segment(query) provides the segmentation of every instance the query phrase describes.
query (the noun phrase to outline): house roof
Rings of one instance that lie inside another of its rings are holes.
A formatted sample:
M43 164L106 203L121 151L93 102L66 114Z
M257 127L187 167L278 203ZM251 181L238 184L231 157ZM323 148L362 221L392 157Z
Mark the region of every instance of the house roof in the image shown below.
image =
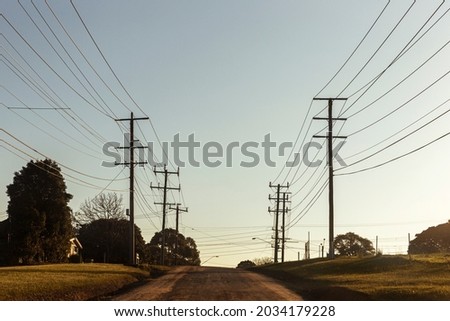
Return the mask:
M71 238L70 241L71 243L75 244L78 248L83 249L83 248L79 240L75 237L73 238Z

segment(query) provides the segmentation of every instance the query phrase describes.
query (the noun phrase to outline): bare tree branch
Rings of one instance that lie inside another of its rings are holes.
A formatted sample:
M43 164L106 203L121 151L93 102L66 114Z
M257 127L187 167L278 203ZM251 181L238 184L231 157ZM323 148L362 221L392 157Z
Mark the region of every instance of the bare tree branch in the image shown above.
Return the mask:
M122 196L115 193L102 193L93 199L89 199L85 200L80 207L80 210L74 214L74 219L78 225L82 225L87 224L100 219L126 219L123 206L123 200Z

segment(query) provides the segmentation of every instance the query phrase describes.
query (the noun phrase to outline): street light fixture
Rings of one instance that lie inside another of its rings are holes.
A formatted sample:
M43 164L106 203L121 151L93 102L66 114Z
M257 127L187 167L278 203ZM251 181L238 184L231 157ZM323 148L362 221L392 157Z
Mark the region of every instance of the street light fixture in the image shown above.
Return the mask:
M257 237L253 237L252 240L259 240L269 244L272 245L272 243L265 240Z
M204 262L203 261L202 266L204 264L213 258L217 258L220 256L213 256L209 258Z

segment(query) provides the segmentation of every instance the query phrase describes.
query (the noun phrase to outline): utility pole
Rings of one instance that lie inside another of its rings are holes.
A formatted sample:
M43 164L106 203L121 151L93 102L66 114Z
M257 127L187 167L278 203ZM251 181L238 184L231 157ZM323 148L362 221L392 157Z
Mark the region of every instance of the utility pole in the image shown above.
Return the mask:
M310 259L310 252L311 244L310 240L311 240L310 236L310 232L308 230L308 243L307 241L308 245L307 258L308 259Z
M129 194L129 205L130 229L129 236L130 234L129 253L129 265L136 265L136 253L134 219L134 165L147 164L147 162L134 162L134 148L146 148L142 146L135 146L134 143L135 142L134 135L134 122L140 120L148 120L148 117L135 118L133 112L131 112L131 117L124 119L116 119L115 121L121 122L122 121L129 121L130 123L129 127L130 129L129 147L118 147L124 149L129 149L129 162L119 163L114 164L117 165L124 165L129 166L130 173Z
M175 190L180 191L181 187L180 186L176 188L167 186L168 184L168 176L171 174L175 174L179 176L179 169L175 172L166 170L168 169L164 165L164 170L160 171L156 170L156 165L154 171L155 175L159 173L164 174L164 186L159 185L155 187L150 184L151 189L155 188L156 189L163 189L163 202L161 203L155 202L156 205L162 205L163 207L162 233L161 250L161 265L164 265L165 247L165 235L166 217L167 205L177 205L174 203L167 203L167 190Z
M289 210L286 206L286 203L291 201L288 201L288 192L284 192L283 195L283 200L282 219L282 237L281 260L282 264L285 260L285 246L286 240L285 236L286 216L286 215Z
M375 254L378 255L378 234L376 237L376 250Z
M338 100L344 101L348 98L315 98L312 100L324 100L328 101L328 117L324 118L320 117L313 117L314 120L328 120L328 132L326 136L319 135L315 135L312 137L319 138L326 138L328 141L328 157L329 179L329 258L332 259L334 258L334 189L333 191L334 186L333 181L334 183L333 164L333 138L340 138L344 139L348 137L344 136L333 136L333 121L338 120L346 121L346 118L333 118L332 108L333 106L333 101Z
M271 210L269 206L269 210L268 208L269 213L271 212L275 213L275 236L274 257L274 263L278 263L279 240L279 224L280 202L280 193L281 189L287 189L289 188L289 184L288 182L286 186L282 186L281 184L273 185L270 181L269 186L271 188L276 188L276 197L271 197L273 196L269 195L269 200L276 200L276 210Z
M180 204L176 204L176 207L174 208L170 206L169 205L169 209L174 210L176 210L176 232L175 251L175 265L178 265L178 244L179 226L179 212L188 212L188 208L187 207L183 209L184 208L180 208Z
M321 257L324 258L324 252L325 244L325 240L324 238L322 245L322 247L321 252L322 250L321 254L322 252Z

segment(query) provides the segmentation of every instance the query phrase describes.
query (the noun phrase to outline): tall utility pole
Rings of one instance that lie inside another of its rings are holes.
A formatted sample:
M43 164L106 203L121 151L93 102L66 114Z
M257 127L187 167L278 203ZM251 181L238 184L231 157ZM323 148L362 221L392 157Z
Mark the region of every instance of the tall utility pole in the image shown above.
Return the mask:
M340 138L344 139L348 137L344 136L333 136L333 121L341 120L345 122L346 118L333 118L332 108L333 106L333 101L338 100L344 101L348 98L315 98L312 100L324 100L328 101L328 117L324 118L320 117L313 117L314 120L328 120L328 131L326 136L319 135L315 135L312 137L319 138L326 138L328 145L328 158L329 180L329 258L334 259L334 194L333 185L334 181L333 164L333 138Z
M134 143L135 142L134 135L134 122L140 120L148 120L148 117L135 118L132 111L131 113L131 117L126 119L116 119L115 121L121 122L122 121L130 121L130 127L129 147L123 147L120 149L129 149L129 162L117 163L115 165L128 165L130 170L129 197L129 206L130 226L129 261L129 265L136 265L136 250L135 239L134 216L134 165L146 164L148 162L134 162L134 148L146 148L142 146L135 146Z
M286 206L286 203L290 202L288 199L288 192L283 192L282 213L282 229L281 227L282 233L282 237L281 258L281 262L284 262L285 260L285 246L286 240L285 233L286 219L286 215L289 210Z
M175 208L171 207L168 208L176 211L176 230L175 249L175 265L178 265L178 244L179 226L179 213L182 212L188 212L188 208L180 208L180 204L176 204L176 206Z
M289 188L289 184L288 182L286 186L282 186L281 184L273 185L270 181L269 186L271 188L276 188L276 197L271 197L273 196L269 195L269 200L276 200L276 208L275 210L271 210L269 206L268 212L272 212L275 213L275 236L274 257L274 263L278 263L279 241L279 224L280 202L280 195L281 189L287 189Z
M158 189L162 189L163 191L163 203L154 203L157 204L161 204L163 207L162 233L161 252L161 265L164 265L165 247L165 236L167 205L169 205L167 201L167 191L170 190L175 190L179 191L181 188L180 186L176 188L174 187L169 187L168 184L168 176L171 174L175 174L179 176L179 167L176 172L170 171L167 170L166 166L164 166L164 170L160 171L156 170L155 166L154 171L155 175L159 173L164 174L164 186L160 186L159 184L155 187L151 185L152 190L153 188ZM175 203L171 203L170 205L176 205Z

